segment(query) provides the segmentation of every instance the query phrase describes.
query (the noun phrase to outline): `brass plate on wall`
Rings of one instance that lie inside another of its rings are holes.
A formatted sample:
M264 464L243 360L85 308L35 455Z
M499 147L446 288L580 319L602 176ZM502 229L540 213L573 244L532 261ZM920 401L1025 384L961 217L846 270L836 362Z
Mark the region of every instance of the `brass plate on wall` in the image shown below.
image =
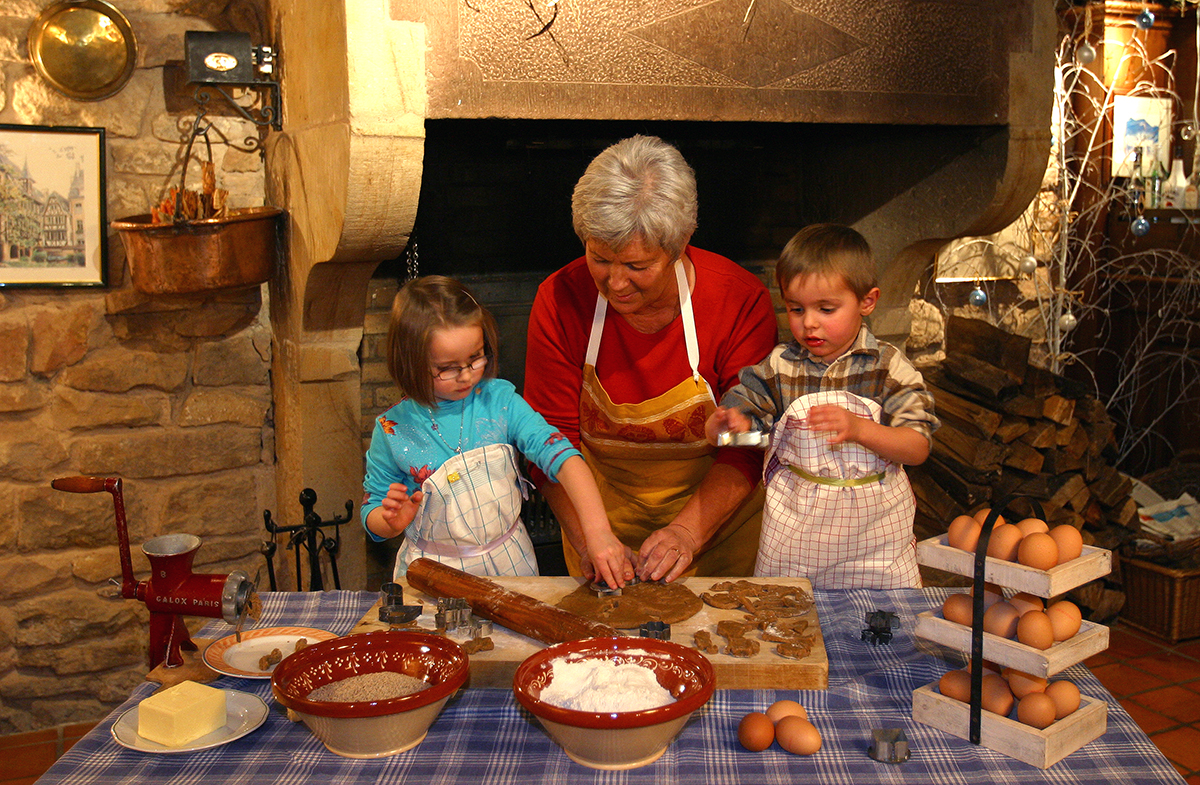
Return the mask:
M137 60L137 44L132 28L122 13L105 0L61 0L45 8L31 27L28 39L30 58L36 70L54 88L69 97L80 100L101 100L119 92L131 76Z

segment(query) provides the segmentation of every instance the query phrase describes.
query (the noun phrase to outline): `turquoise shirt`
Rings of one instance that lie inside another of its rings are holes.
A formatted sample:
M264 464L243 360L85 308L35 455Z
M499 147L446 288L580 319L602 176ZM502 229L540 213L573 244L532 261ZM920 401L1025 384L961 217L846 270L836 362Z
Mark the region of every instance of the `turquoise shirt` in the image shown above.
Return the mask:
M562 433L551 426L518 395L512 382L501 379L484 379L462 401L441 401L432 409L405 398L376 419L370 446L366 454L366 468L361 516L364 526L369 513L380 505L391 483L403 483L411 494L461 447L461 452L492 444L509 443L553 480L562 464L571 456L582 456ZM375 541L385 540L367 529L368 535Z

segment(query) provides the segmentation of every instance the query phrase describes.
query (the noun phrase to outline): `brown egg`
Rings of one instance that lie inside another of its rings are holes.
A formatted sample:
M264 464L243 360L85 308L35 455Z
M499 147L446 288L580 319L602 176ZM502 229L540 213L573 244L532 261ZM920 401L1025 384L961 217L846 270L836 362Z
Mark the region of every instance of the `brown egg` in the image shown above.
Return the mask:
M974 519L982 526L991 510L991 508L984 507L977 511L973 514ZM997 527L1006 522L1003 516L998 516L993 528Z
M991 533L987 550L987 556L1009 561L1016 561L1019 547L1022 537L1020 530L1011 524L997 524Z
M1082 617L1080 609L1073 603L1068 600L1061 600L1054 603L1047 608L1046 613L1051 623L1055 641L1059 642L1064 641L1074 636L1081 627Z
M1045 692L1055 703L1055 720L1061 719L1077 710L1081 701L1080 693L1076 685L1069 681L1063 680L1057 680L1048 685Z
M821 735L815 726L808 720L792 714L781 719L775 729L776 739L784 750L799 755L810 755L818 751L822 744Z
M1070 524L1061 524L1050 529L1049 534L1055 541L1058 547L1058 564L1064 563L1079 557L1082 551L1083 544L1081 532Z
M1014 701L1013 695L1007 683L999 674L984 674L982 684L981 707L986 710L1005 717L1011 712Z
M963 593L956 593L948 596L943 605L943 616L946 620L969 627L972 623L973 607L973 600L970 595Z
M947 543L950 547L954 547L971 553L975 551L981 527L971 516L962 515L955 518L950 524L947 534Z
M1052 724L1055 719L1055 703L1053 699L1044 693L1035 692L1022 697L1017 706L1017 718L1020 722L1042 730Z
M775 724L762 712L751 712L742 719L738 727L738 740L745 749L757 752L765 749L771 745L775 737Z
M947 672L940 678L938 686L939 692L946 697L965 702L970 701L970 673L966 670L953 670Z
M994 583L985 582L983 591L984 599L984 607L988 608L997 602L1004 599L1002 588ZM972 585L969 595L974 596L974 586Z
M1024 536L1019 544L1017 561L1021 564L1040 570L1047 570L1057 565L1058 561L1058 549L1056 541L1048 533L1040 532L1034 532Z
M1027 592L1018 592L1007 601L1017 609L1021 615L1030 610L1045 610L1045 604L1042 598Z
M779 700L772 704L766 711L766 715L772 722L777 724L783 717L795 715L807 719L807 713L805 708L797 702L792 700Z
M1011 668L1004 668L1001 673L1008 683L1011 690L1016 698L1020 699L1033 692L1044 692L1049 681L1045 678Z
M985 612L983 620L983 631L1004 638L1011 638L1017 633L1020 615L1017 609L1005 600L995 604Z
M1044 533L1048 532L1049 528L1045 521L1037 518L1026 518L1014 524L1022 531L1023 535L1027 535L1034 532L1040 532Z
M1048 649L1054 642L1053 627L1047 613L1040 611L1029 611L1019 618L1016 636L1018 641L1024 644L1040 650Z

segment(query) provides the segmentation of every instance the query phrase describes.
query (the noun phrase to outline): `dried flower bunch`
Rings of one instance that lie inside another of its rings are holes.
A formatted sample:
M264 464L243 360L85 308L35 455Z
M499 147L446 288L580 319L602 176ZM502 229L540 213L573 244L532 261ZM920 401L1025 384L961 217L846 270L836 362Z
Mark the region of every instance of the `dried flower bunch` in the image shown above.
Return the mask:
M201 190L183 189L177 186L172 186L167 195L158 205L151 208L151 219L154 224L170 223L227 217L228 213L227 201L228 190L216 188L215 167L211 161L201 162Z

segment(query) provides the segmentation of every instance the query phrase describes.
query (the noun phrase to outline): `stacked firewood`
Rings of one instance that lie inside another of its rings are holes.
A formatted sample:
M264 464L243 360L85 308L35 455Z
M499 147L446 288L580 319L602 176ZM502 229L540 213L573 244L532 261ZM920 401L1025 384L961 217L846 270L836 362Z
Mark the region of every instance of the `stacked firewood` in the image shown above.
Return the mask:
M908 468L917 502L915 534L920 540L943 533L956 516L993 506L1010 496L1009 516L1033 517L1037 500L1049 526L1067 523L1081 530L1085 543L1114 551L1135 537L1139 526L1136 504L1131 497L1132 481L1112 465L1115 454L1114 424L1101 403L1080 384L1029 364L1029 339L1007 333L981 321L950 316L946 331L946 357L938 368L922 368L943 426L935 433L932 453L924 465ZM1092 611L1089 618L1109 618L1120 609L1124 598L1111 580L1079 587L1075 598Z

